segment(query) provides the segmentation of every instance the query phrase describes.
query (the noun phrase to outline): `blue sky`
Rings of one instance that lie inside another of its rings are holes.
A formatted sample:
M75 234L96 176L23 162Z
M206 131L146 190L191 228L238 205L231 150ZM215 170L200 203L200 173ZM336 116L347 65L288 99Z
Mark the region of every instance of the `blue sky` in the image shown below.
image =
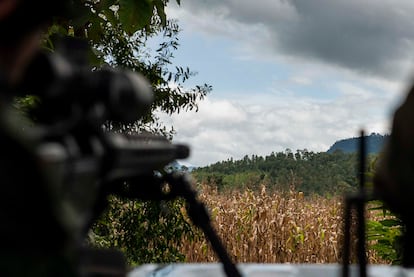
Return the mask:
M413 73L414 49L414 22L411 18L414 11L414 2L400 0L366 1L346 0L221 0L185 0L179 8L172 0L166 13L172 18L177 18L182 31L180 35L180 46L173 61L178 65L187 66L199 73L188 82L186 86L207 83L213 86L211 94L200 103L199 111L160 117L165 124L174 126L176 131L175 140L190 144L193 154L185 163L201 166L232 157L237 159L250 154L266 155L274 151L306 149L317 152L327 150L336 140L356 136L362 127L368 132L388 133L392 113L405 94Z

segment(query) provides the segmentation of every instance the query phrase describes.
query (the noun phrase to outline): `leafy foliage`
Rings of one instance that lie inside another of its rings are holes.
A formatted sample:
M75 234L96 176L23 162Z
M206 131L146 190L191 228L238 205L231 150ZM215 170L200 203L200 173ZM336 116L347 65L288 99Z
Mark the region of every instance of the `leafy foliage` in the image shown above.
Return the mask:
M87 39L92 47L91 60L96 67L108 66L125 68L141 73L151 82L154 92L155 100L152 106L152 112L134 124L125 125L112 122L107 124L107 128L114 128L124 132L139 132L143 130L160 133L172 137L174 130L166 130L155 113L162 112L169 114L197 109L197 102L201 100L213 89L208 84L198 85L193 88L186 88L183 83L196 74L187 67L172 66L173 52L178 49L179 44L178 35L180 30L177 22L167 19L164 9L169 1L163 0L97 0L93 1L81 0L75 0L76 15L72 18L60 19L52 25L45 39L45 45L52 50L54 49L53 39L56 35L71 36ZM146 45L149 39L162 40L154 52Z
M160 202L152 201L144 202L128 200L124 200L114 197L110 199L111 204L101 219L95 223L94 227L90 232L89 242L93 245L109 248L114 247L122 250L125 254L130 264L134 265L142 263L156 263L179 262L185 261L185 256L179 252L178 247L181 241L181 237L185 236L189 238L194 238L197 234L193 230L183 209L183 203L181 200L166 202Z
M157 29L159 24L153 24L156 18L160 23L160 25L165 26L167 21L165 10L168 0L71 0L71 9L67 12L65 17L58 18L54 23L54 29L60 33L66 34L70 34L83 37L84 35L95 43L99 43L102 35L106 32L105 28L108 26L119 26L129 35L133 35L136 31L145 30L149 33L155 29ZM180 5L180 1L175 1Z
M39 101L39 98L34 96L22 96L24 97L19 97L15 99L14 104L14 108L18 111L24 115L28 115L31 109L37 105Z
M270 188L280 190L288 190L294 188L307 194L317 193L322 195L343 193L345 191L353 190L356 186L357 182L356 177L356 154L347 154L339 151L332 154L324 153L316 153L305 150L298 150L294 154L289 148L284 152L272 153L265 157L254 155L250 157L246 156L240 160L235 160L231 159L213 164L209 166L193 171L194 176L200 181L205 181L208 183L214 183L221 189L228 189L244 187L254 189L264 185Z
M125 68L143 74L151 83L155 96L152 111L138 122L128 125L110 121L103 126L109 130L138 133L144 131L162 134L171 138L175 130L167 130L159 120L156 113L163 112L168 114L197 109L197 102L205 97L213 88L206 84L185 89L184 82L196 74L187 67L172 66L173 52L179 47L178 36L180 30L177 23L168 19L164 10L169 0L72 0L73 10L67 17L55 19L44 38L44 48L55 51L55 38L59 36L71 36L88 40L92 49L90 57L95 70L105 66ZM169 203L143 202L114 198L110 198L108 210L93 227L89 242L94 245L104 247L116 247L123 250L129 261L133 264L154 262L159 263L185 260L183 255L177 251L176 245L184 234L191 237L192 233L190 226L181 211L183 203L179 201ZM37 99L31 97L16 99L16 106L24 112L36 103ZM154 52L147 46L148 40L152 38L162 41Z
M401 219L396 215L392 213L389 209L382 201L377 200L375 201L371 201L372 207L369 209L373 212L381 213L385 219L380 221L368 220L366 227L367 239L369 247L377 253L377 255L383 259L391 261L395 265L402 263L403 245L402 239L403 235L404 225ZM368 165L368 168L366 174L367 178L367 182L366 186L369 188L374 186L372 181L375 173L377 159L373 159Z
M164 29L160 31L164 40L152 56L149 50L145 46L148 36L145 32L137 32L131 38L117 28L108 28L104 37L106 44L97 47L105 57L110 57L109 64L114 67L121 67L130 69L143 73L152 84L155 98L152 108L152 113L148 115L140 121L128 126L122 125L123 130L133 130L138 131L144 128L152 127L151 131L156 131L162 129L155 112L157 111L169 114L196 109L198 101L203 99L211 90L211 86L206 84L189 89L184 89L184 84L189 78L195 74L187 66L186 68L175 66L174 71L170 70L173 56L173 51L179 47L178 38L179 28L176 22L168 21Z
M376 252L378 256L385 260L388 260L392 262L392 264L401 264L402 260L402 240L402 228L403 224L401 220L393 215L392 213L385 209L381 202L380 205L370 210L381 210L384 216L388 218L380 221L368 220L366 228L367 228L367 239L370 243L370 248Z

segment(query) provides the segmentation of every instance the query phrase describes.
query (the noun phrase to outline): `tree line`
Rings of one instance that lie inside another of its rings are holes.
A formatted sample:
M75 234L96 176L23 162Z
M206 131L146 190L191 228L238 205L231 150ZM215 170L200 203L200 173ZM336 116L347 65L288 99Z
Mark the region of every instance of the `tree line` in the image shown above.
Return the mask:
M194 178L199 182L205 182L216 186L220 189L237 189L244 188L257 189L264 185L269 189L282 190L294 189L309 194L318 194L322 195L343 193L347 191L351 191L356 188L358 183L357 174L358 157L356 153L345 153L341 151L336 151L332 153L321 152L317 153L305 149L294 152L287 148L284 152L273 152L269 155L265 156L253 155L250 156L246 155L241 160L236 160L232 158L212 164L206 167L198 168L193 171Z

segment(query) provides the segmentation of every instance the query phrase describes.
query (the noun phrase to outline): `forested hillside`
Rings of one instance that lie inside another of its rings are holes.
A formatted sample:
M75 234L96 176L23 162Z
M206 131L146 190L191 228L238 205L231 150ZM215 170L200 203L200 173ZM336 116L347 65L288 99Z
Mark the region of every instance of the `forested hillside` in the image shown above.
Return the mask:
M369 136L365 136L365 141L366 145L367 153L371 153L377 154L381 152L384 145L389 138L389 135L383 135L375 133L371 133ZM338 150L342 151L346 153L353 153L358 151L360 141L360 137L355 137L353 138L343 139L335 142L329 149L327 152L332 153Z
M283 190L294 188L307 194L312 194L316 193L321 195L341 193L352 190L357 187L357 154L353 153L345 153L338 151L331 154L324 152L316 153L305 150L297 150L295 153L288 149L284 152L272 153L266 157L256 155L246 156L240 160L235 160L231 159L224 161L218 162L209 166L197 169L192 172L197 181L215 185L220 189L228 189L247 188L256 189L263 185L270 189Z

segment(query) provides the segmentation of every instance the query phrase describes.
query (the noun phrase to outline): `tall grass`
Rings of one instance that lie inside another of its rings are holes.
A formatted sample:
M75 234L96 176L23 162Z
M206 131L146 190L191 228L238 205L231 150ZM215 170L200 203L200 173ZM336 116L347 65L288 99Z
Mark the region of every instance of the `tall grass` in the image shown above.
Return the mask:
M212 187L204 185L200 187L200 198L211 208L211 214L215 227L227 248L237 262L272 263L340 263L342 258L343 216L343 202L341 197L325 198L320 196L304 197L303 193L292 190L288 192L267 192L264 186L260 191L245 190L220 193ZM191 240L184 238L180 247L180 251L185 254L187 262L214 262L218 261L208 242L201 235ZM374 252L369 252L369 262L374 263L387 263L376 256ZM356 242L355 237L351 241Z

